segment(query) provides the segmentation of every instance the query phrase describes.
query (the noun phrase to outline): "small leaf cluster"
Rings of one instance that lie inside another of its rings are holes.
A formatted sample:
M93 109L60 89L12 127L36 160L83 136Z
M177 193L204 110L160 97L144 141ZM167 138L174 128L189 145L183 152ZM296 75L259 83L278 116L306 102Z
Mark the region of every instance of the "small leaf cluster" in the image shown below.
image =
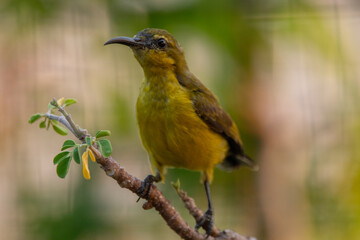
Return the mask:
M82 163L84 179L90 180L90 174L88 162L89 157L94 163L96 160L95 155L93 151L94 147L98 148L104 157L108 157L112 154L112 149L110 141L106 139L99 139L111 135L110 130L101 130L97 132L95 137L87 135L82 143L77 144L72 140L67 140L62 144L61 152L56 155L53 160L54 165L56 165L56 169L57 175L61 178L65 178L69 171L70 165L72 159L78 164ZM44 120L40 122L40 128L44 128L48 129L51 125L55 131L61 135L67 135L67 129L60 125L60 121L65 126L73 132L75 131L74 127L66 124L68 115L64 108L70 105L77 103L77 99L69 98L67 99L61 98L60 99L51 101L48 105L48 112L45 114L37 113L31 116L29 122L31 124L44 117ZM63 116L58 116L53 113L57 108Z
M90 147L97 144L101 153L104 157L108 157L112 154L112 149L110 141L106 139L98 139L111 135L110 131L106 130L101 130L97 132L95 139L94 137L88 136L85 139L85 143L80 144L76 144L73 140L67 140L64 142L60 153L55 156L53 161L54 165L57 165L56 169L57 175L61 178L65 178L69 171L70 165L72 158L79 165L82 161L83 173L83 177L88 180L91 178L88 163L89 158L94 162L96 161L95 156L93 152ZM68 150L73 147L72 151Z
M71 159L72 161L73 158L76 163L80 164L80 159L78 154L78 150L79 148L73 140L66 140L63 144L62 149L61 147L61 152L54 157L53 161L54 165L57 165L56 171L58 176L61 178L65 178L69 170ZM63 151L67 149L74 147L76 148L71 152L69 151Z
M50 119L46 117L46 114L38 113L36 113L31 116L28 122L32 124L33 123L42 118L44 120L40 122L39 127L41 128L45 128L48 130L52 125L53 130L59 134L64 136L68 134L68 130L62 126L61 126L57 120ZM73 104L77 103L77 100L72 98L65 99L64 96L56 101L59 106L62 107L66 107ZM54 106L51 101L48 105L48 113L54 114L55 106Z

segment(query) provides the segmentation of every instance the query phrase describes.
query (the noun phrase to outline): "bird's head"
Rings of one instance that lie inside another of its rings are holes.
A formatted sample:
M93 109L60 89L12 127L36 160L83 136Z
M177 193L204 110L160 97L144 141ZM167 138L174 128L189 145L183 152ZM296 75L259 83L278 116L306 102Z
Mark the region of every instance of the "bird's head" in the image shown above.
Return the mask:
M172 69L187 68L185 60L183 51L178 43L174 37L165 30L148 28L137 33L133 38L127 37L116 37L109 40L103 45L114 44L122 44L130 47L133 51L136 58L145 71L156 71L159 69L167 70L165 69Z

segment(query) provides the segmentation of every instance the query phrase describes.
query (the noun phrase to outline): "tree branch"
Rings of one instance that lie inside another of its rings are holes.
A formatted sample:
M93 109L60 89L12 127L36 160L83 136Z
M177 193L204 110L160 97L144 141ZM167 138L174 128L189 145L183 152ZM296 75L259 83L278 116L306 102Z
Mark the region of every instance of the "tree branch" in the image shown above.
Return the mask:
M171 229L184 239L202 240L206 238L206 235L204 235L195 230L186 223L182 218L179 213L164 196L160 190L154 185L152 185L150 193L147 197L142 197L148 201L143 206L144 209L148 209L155 208L163 218ZM128 173L111 157L107 158L103 157L97 148L91 145L90 149L94 152L96 159L108 176L117 181L120 187L128 189L134 193L137 194L141 186L142 181ZM211 235L206 239L210 240L223 240L227 239L236 240L255 240L255 238L242 236L237 233L230 230L220 231L214 226L212 230ZM196 206L194 200L188 196L184 191L180 190L177 192L192 216L197 220L201 219L203 215L202 211Z
M149 193L147 196L139 196L148 201L143 204L143 209L147 210L148 209L155 208L165 221L170 228L179 235L182 239L201 240L205 239L212 240L256 240L256 238L242 236L239 234L230 230L221 231L214 226L209 237L206 238L206 235L200 233L193 228L189 226L189 224L183 220L179 213L164 196L160 190L153 184ZM97 162L109 177L113 178L118 183L120 187L127 189L138 195L139 190L141 187L142 181L129 173L114 160L111 156L107 158L103 157L96 144L89 147L94 154ZM52 104L60 111L63 116L59 116L48 113L44 115L51 119L59 121L61 123L74 134L77 138L83 142L88 131L80 129L73 121L68 113L54 100L51 104ZM198 221L203 218L203 213L196 205L194 199L190 198L185 192L179 189L176 189L179 196L182 200L192 216Z
M163 195L155 185L152 185L150 192L147 197L144 198L148 201L143 205L143 209L151 209L153 206L159 213L167 223L170 228L172 229L180 236L184 239L191 239L198 240L205 239L205 236L196 231L192 228L182 219L180 215L176 210L170 203ZM97 161L102 167L108 176L111 177L118 182L118 183L122 188L126 188L136 194L139 190L141 186L142 181L126 172L112 157L104 158L101 154L93 145L90 149L94 152ZM213 238L207 238L210 240Z

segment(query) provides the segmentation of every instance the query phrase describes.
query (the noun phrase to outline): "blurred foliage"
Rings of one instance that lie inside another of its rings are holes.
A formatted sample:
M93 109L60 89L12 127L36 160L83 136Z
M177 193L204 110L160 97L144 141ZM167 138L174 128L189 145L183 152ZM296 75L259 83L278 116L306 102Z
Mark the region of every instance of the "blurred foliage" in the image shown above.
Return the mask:
M15 16L18 23L18 27L22 29L28 29L33 23L33 21L36 17L41 22L45 23L55 15L60 12L64 10L64 3L67 1L51 0L3 0L0 4L0 12L3 16L3 18L7 16L11 17Z
M111 221L107 220L102 213L106 208L97 199L92 192L91 182L79 182L74 190L74 193L70 210L68 203L64 197L55 195L42 199L42 194L26 189L21 189L19 196L20 205L23 209L25 214L25 218L28 224L28 232L27 239L42 239L61 240L66 239L71 240L88 238L93 239L97 236L106 236L106 232L110 233L114 228Z
M343 204L342 200L337 195L333 194L326 190L326 186L322 186L318 184L309 186L309 198L312 205L312 212L313 223L316 227L316 231L320 239L331 239L348 238L352 238L353 232L352 225L358 222L359 224L359 218L352 211L354 210L353 207L349 208L348 206ZM341 231L334 231L334 229L341 229Z
M176 5L170 8L153 7L151 1L137 1L142 7L142 11L138 11L138 8L121 5L119 1L111 0L108 3L109 13L115 29L124 27L124 21L132 33L146 27L153 27L166 29L171 32L175 29L193 29L205 33L224 47L244 66L244 69L250 69L254 48L260 45L267 45L257 28L244 18L242 1L208 1L204 0L190 1L180 4L180 1L171 1ZM142 6L140 2L148 2Z
M120 95L116 93L112 92L110 92L109 94L108 92L108 97L109 101L117 104L114 104L110 105L112 114L112 118L110 120L112 123L113 128L112 130L115 136L116 135L120 135L124 137L126 137L133 133L134 133L135 122L135 118L133 117L132 116L133 111L131 111L129 102Z

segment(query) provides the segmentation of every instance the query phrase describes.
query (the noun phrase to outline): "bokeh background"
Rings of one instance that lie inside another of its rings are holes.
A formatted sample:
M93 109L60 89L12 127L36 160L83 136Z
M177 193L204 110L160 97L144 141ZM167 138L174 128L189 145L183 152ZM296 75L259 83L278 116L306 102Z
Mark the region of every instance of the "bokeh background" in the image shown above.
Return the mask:
M129 49L123 46L102 46L105 41L116 36L132 36L146 27L165 28L175 36L184 48L190 69L219 97L221 103L238 125L248 154L259 162L260 172L241 169L229 174L216 170L212 188L216 225L220 228L229 228L245 235L255 236L260 240L306 240L360 239L360 120L359 100L360 24L360 5L358 0L222 0L108 0L104 1L36 0L0 0L0 239L178 239L154 210L144 211L136 196L121 188L95 164L91 165L92 180L87 181L82 178L81 168L73 163L66 179L58 179L52 160L66 138L27 123L30 114L46 111L48 102L53 98L68 97L75 98L80 102L68 108L75 121L93 134L100 129L112 130L113 157L130 172L142 179L150 172L146 153L141 146L135 119L135 104L143 73ZM199 173L169 168L165 184L158 185L191 225L195 224L169 183L180 178L182 187L205 211L206 201Z

